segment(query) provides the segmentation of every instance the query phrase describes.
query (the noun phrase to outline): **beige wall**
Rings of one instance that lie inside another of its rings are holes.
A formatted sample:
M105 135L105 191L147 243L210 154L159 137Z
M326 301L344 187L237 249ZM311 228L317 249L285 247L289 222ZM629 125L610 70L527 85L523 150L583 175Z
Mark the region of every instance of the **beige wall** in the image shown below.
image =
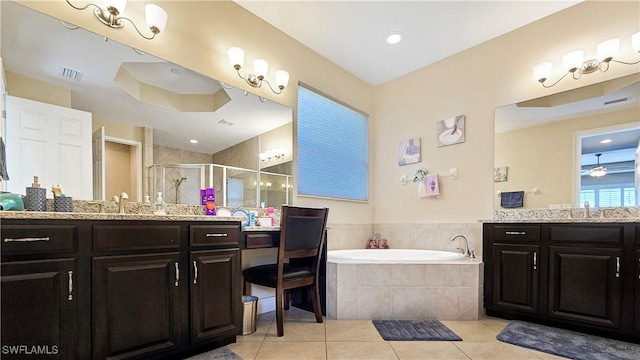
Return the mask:
M613 65L607 73L591 74L578 81L566 79L552 89L545 89L532 79L532 66L547 59L559 65L563 54L576 48L585 48L590 55L598 42L613 37L621 37L621 53L635 60L638 54L629 52L629 35L638 31L639 2L585 2L385 84L374 89L230 1L162 1L169 15L168 28L153 41L146 41L126 27L123 31L114 31L97 22L90 11L73 11L64 1L32 2L20 0L19 2L113 39L293 108L296 115L298 80L308 84L370 115L371 129L371 201L367 203L349 202L297 197L294 202L301 205L327 206L331 208L329 222L346 224L385 223L472 222L492 217L493 205L493 167L494 137L493 114L496 107L637 72L639 67ZM267 90L250 88L238 77L228 63L226 51L231 45L245 48L247 62L259 56L268 60L273 68L286 68L291 74L290 86L278 97ZM400 185L401 174L412 176L417 168L444 174L454 167L459 168L458 180L442 178L440 199L418 199L416 184ZM459 114L466 115L466 141L462 144L438 148L435 141L435 122ZM401 167L397 166L397 148L400 141L416 137L422 137L422 163ZM131 1L126 8L135 21L142 23L142 1Z
M71 107L71 93L70 89L66 88L8 71L5 72L7 87L7 94L13 96L32 100L51 104L66 107Z
M570 119L564 121L497 134L495 140L495 166L508 166L508 182L494 183L494 195L498 191L525 191L524 208L547 208L551 204L564 204L573 203L574 174L576 167L574 160L575 148L575 132L613 125L631 123L639 123L639 113L637 108ZM494 196L494 208L500 210L500 202L498 197ZM539 188L540 193L536 195L531 194L534 188Z
M131 184L132 169L131 168L131 151L130 146L111 142L105 142L105 183L106 199L111 199L113 195L118 195L122 192L127 192L132 202L137 198L137 193L135 183Z

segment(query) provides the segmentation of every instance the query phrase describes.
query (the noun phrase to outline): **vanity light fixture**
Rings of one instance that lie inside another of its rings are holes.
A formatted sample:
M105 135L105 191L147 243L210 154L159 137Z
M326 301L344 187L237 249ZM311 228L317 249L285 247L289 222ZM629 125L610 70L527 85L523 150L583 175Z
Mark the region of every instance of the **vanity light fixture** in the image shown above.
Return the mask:
M237 72L238 76L246 81L252 87L260 88L264 81L275 94L280 94L288 84L289 78L289 73L284 70L277 70L275 73L275 83L278 90L275 90L269 82L265 78L268 71L268 62L263 59L257 59L253 61L254 71L253 75L250 73L245 76L241 75L240 70L244 63L244 50L238 47L233 47L228 50L229 61Z
M285 155L285 149L283 148L277 148L279 149L270 150L260 153L259 152L259 157L262 162L267 163L278 160L283 159Z
M589 170L589 175L593 177L599 178L607 174L607 168L599 164L599 160L601 155L603 154L599 153L594 155L597 157L597 166L594 167Z
M590 74L597 71L606 72L609 68L611 62L627 65L637 65L640 61L632 62L626 62L613 59L618 51L621 39L615 38L603 42L597 45L597 58L583 61L584 54L584 50L577 50L567 53L563 58L563 62L566 73L552 84L547 86L545 83L551 74L552 62L544 62L536 65L533 69L535 79L545 88L549 88L555 85L561 80L569 74L572 74L573 79L577 80L584 74ZM633 48L636 52L640 52L640 32L631 35L631 43Z
M95 7L94 14L103 24L113 28L121 28L125 25L123 21L127 21L131 23L140 36L146 39L151 40L166 27L168 16L165 10L159 6L154 4L145 4L145 17L152 35L148 36L142 34L134 22L128 18L119 15L124 11L126 4L126 0L102 0L102 6L92 3L86 5L81 7L73 5L69 0L65 0L71 7L77 10L85 10L91 6Z

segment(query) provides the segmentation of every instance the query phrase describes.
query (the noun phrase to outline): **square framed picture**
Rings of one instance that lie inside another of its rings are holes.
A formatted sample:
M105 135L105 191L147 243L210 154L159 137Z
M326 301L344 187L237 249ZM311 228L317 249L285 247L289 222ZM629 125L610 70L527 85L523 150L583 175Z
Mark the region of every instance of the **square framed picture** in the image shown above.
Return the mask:
M436 131L438 143L439 147L461 143L465 141L465 115L459 115L454 117L448 118L444 120L438 121L436 124Z
M508 167L504 166L505 167L498 167L494 168L494 182L504 182L508 180Z
M398 156L398 164L399 166L417 163L421 161L421 151L420 138L416 138L403 141L401 141L399 145Z

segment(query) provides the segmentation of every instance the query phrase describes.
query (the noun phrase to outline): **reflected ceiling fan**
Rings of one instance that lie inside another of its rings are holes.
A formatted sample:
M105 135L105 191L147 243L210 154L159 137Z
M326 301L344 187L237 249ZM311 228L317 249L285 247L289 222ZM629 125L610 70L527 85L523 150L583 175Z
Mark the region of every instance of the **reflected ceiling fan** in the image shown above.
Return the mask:
M608 174L623 173L634 172L635 165L633 161L628 161L626 160L617 162L607 163L606 166L600 164L600 157L604 154L598 153L594 154L597 158L597 164L590 166L583 166L581 172L581 176L591 176L597 178L603 177Z
M597 158L597 165L588 170L588 175L597 178L605 176L608 172L607 168L604 166L599 164L600 157L602 154L600 153L594 154Z

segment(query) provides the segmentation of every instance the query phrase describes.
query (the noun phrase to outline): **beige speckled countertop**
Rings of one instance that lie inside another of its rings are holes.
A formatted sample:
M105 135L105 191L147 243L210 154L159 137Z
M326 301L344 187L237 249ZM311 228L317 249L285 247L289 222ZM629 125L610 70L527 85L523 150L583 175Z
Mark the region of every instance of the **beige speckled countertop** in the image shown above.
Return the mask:
M602 209L594 208L589 210L589 216L585 218L585 211L583 208L561 209L524 209L498 210L494 211L494 218L479 221L483 223L627 223L640 222L640 207L618 207ZM604 217L601 215L604 210Z
M92 213L70 212L51 212L29 211L0 211L0 219L29 219L60 220L142 220L165 221L242 221L244 218L237 216L216 216L179 214L158 215L150 214L129 214L107 213Z

